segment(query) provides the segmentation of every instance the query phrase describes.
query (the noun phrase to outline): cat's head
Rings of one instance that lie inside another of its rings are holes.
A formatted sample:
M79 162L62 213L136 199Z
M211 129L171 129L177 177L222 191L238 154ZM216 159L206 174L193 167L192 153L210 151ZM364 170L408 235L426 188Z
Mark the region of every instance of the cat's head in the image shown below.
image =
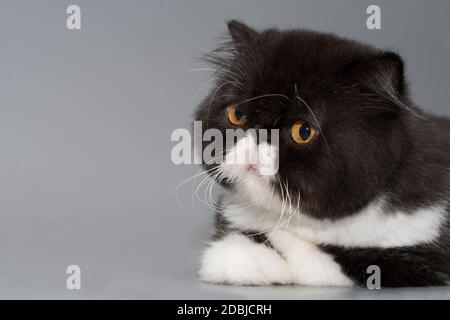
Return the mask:
M237 21L232 21L228 24L231 41L213 52L206 58L217 67L217 82L210 94L197 109L195 119L203 122L203 131L212 128L220 130L226 138L226 129L279 129L278 144L274 144L269 130L268 142L262 142L250 135L238 139L230 145L225 143L222 151L226 160L221 164L204 164L205 168L215 173L219 181L236 192L256 203L272 197L288 198L304 212L318 218L335 218L349 214L366 204L380 193L398 165L405 143L402 128L402 118L414 112L406 106L408 101L403 73L403 63L398 54L378 50L372 47L328 34L302 30L281 31L274 29L259 32ZM232 163L229 159L237 154L246 154L249 159L259 155L266 158L263 163ZM270 162L279 169L273 176L261 174L260 170Z

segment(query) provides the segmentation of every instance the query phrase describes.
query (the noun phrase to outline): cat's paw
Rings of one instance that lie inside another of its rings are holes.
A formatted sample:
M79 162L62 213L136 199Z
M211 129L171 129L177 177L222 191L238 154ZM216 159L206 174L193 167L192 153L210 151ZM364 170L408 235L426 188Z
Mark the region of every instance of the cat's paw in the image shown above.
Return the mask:
M257 285L288 284L292 282L288 267L286 262L277 252L263 244L259 244L240 234L233 233L220 240L213 242L208 249L204 252L199 273L201 280L213 283L220 283L238 285Z
M353 286L353 281L348 278L342 271L340 265L335 262L333 257L324 252L312 242L302 239L295 235L287 231L281 230L276 230L268 236L272 245L284 258L288 265L293 282L297 284L317 286Z

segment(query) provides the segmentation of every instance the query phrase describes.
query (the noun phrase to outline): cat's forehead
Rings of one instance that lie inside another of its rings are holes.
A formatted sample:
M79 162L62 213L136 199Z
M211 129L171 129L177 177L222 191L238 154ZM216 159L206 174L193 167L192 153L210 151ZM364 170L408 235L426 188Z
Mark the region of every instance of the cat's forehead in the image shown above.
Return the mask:
M295 83L300 88L311 90L315 88L326 88L331 84L339 81L340 71L344 65L353 59L369 56L375 52L373 48L328 34L305 31L297 31L293 32L282 32L262 34L259 40L259 46L254 46L253 60L256 56L256 67L250 70L252 80L260 87L269 86L266 89L293 90Z
M376 50L372 47L347 39L336 36L332 34L321 33L310 31L293 31L277 32L277 36L272 36L262 34L259 43L262 43L266 48L261 56L266 62L279 63L283 61L307 68L315 68L321 70L343 63L348 60L356 57L371 56Z

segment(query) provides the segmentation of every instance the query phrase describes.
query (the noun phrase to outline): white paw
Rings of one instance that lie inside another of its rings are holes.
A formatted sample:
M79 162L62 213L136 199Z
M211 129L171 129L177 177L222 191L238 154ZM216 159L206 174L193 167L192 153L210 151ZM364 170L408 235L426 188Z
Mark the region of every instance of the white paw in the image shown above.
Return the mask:
M199 273L201 280L214 283L222 283L238 285L258 285L287 284L292 283L288 267L284 259L274 250L262 244L258 244L242 235L233 233L220 240L213 242L208 249L204 252Z
M277 251L279 251L286 260L294 283L303 285L322 286L352 286L353 282L342 272L339 264L334 261L333 257L323 251L313 243L302 239L287 231L278 230L269 235L270 242Z

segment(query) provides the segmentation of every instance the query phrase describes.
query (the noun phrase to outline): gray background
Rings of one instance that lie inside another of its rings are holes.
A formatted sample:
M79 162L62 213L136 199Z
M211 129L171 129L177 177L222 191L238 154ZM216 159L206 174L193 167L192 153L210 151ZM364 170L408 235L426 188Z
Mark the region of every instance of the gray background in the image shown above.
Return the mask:
M186 69L204 67L198 60L202 51L212 49L225 29L225 20L238 18L256 27L303 27L334 32L383 47L397 50L404 56L415 99L423 107L436 113L450 115L450 78L449 1L317 1L241 1L181 1L0 1L0 298L337 298L450 298L450 289L432 288L371 291L359 289L313 288L296 286L269 288L216 286L200 283L196 278L197 261L212 219L212 212L196 198L191 205L192 186L198 185L201 179L188 182L177 189L182 207L172 192L180 182L198 172L197 166L174 166L170 160L172 129L190 126L190 116L194 105L207 91L208 85L194 98L194 93L211 75L207 72L191 72L173 82L173 78ZM68 291L65 286L65 269L70 263L82 267L82 291ZM82 31L70 31L65 28L66 7L74 2L82 8ZM366 8L373 2L382 7L382 31L370 31L365 28Z

